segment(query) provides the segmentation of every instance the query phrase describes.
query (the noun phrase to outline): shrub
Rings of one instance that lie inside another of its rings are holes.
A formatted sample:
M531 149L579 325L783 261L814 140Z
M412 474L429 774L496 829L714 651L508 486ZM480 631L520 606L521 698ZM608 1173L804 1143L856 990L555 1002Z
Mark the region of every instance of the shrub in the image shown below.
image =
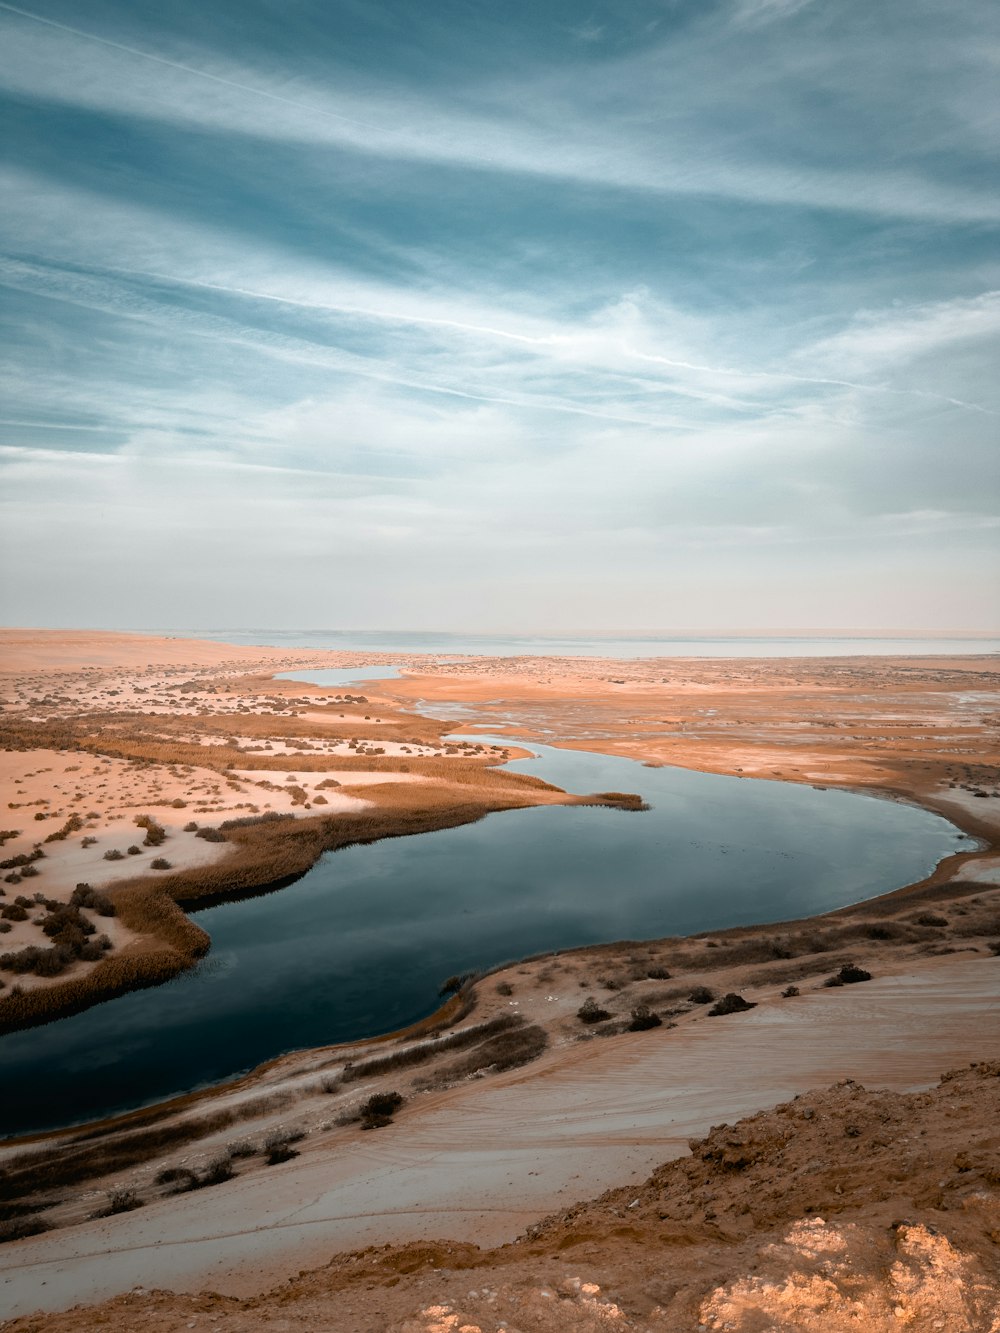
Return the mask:
M139 846L132 844L127 849L127 855L132 856L141 854L141 850Z
M871 973L852 964L848 964L842 967L838 973L826 979L823 983L823 987L830 988L838 987L848 984L854 984L872 979Z
M295 1158L300 1155L298 1151L290 1146L286 1141L275 1145L267 1150L265 1159L266 1165L273 1165L282 1163Z
M30 1215L0 1221L0 1243L13 1241L39 1234L52 1229L51 1224L44 1219L36 1215Z
M277 1130L268 1134L264 1141L264 1149L267 1165L275 1165L292 1159L300 1155L298 1151L292 1148L291 1144L302 1140L305 1136L304 1131L286 1130Z
M927 927L945 927L949 924L947 918L932 912L928 912L922 914L915 919L916 924Z
M166 837L166 830L149 815L140 815L135 817L134 821L137 826L145 829L146 833L144 840L144 845L154 847L161 845Z
M73 813L61 828L48 835L45 839L46 843L65 840L70 834L79 831L83 826L83 819L79 814Z
M113 902L105 895L92 889L88 883L78 883L70 898L70 905L77 908L83 907L95 912L99 915L109 917L116 915L116 909Z
M209 1164L201 1175L196 1178L196 1184L193 1188L204 1188L223 1183L233 1178L234 1173L229 1155L224 1155L215 1159Z
M143 1206L145 1201L131 1188L108 1192L108 1201L104 1206L90 1215L95 1219L108 1217L134 1210Z
M715 998L714 994L707 986L698 986L689 994L688 999L690 1003L700 1005L712 1003Z
M172 864L164 858L159 857L152 860L151 864L151 869L158 870L168 870L172 868Z
M577 1018L584 1024L593 1024L607 1020L611 1018L610 1012L600 1007L592 996L586 999L584 1003L577 1011Z
M125 859L124 854L118 849L110 849L104 853L103 858L107 861L119 861Z
M399 1093L394 1091L376 1093L369 1097L360 1109L360 1113L363 1129L373 1129L383 1127L391 1123L394 1113L404 1104L404 1097Z
M501 981L495 987L496 993L502 996L509 996L513 994L513 987L507 981Z
M794 985L789 985L781 992L782 998L791 998L799 996L800 992L798 987Z
M194 821L189 821L183 828L183 832L194 832L198 830L198 824Z
M160 1170L154 1178L154 1183L158 1185L169 1184L177 1184L195 1179L194 1173L187 1168L177 1167L171 1167Z
M249 1140L244 1139L233 1142L227 1145L227 1152L230 1158L235 1159L249 1158L255 1156L261 1150Z
M196 837L211 843L219 843L228 841L225 835L220 829L209 826L197 828Z
M666 980L671 978L671 972L663 967L652 967L646 971L646 978L653 980Z
M723 997L708 1011L708 1016L722 1016L749 1010L756 1006L756 1002L748 1002L739 994L730 992Z
M645 1004L639 1004L631 1012L631 1019L627 1030L635 1032L648 1030L662 1025L662 1019Z

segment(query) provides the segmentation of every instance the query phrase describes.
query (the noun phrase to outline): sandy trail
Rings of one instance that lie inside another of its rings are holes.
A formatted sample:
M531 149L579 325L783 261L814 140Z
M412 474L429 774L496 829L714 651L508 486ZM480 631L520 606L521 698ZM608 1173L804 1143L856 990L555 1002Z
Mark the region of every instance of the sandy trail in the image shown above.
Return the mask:
M264 1290L294 1271L324 1263L337 1251L420 1238L446 1237L493 1245L512 1239L534 1220L631 1178L639 1183L657 1164L685 1153L688 1138L799 1093L849 1077L869 1086L903 1091L929 1086L950 1066L1000 1056L1000 960L958 955L922 961L861 986L807 995L726 1018L698 1020L677 1031L662 1030L556 1049L529 1068L426 1097L407 1108L392 1128L373 1134L337 1132L307 1140L301 1158L273 1172L255 1173L199 1195L160 1200L139 1212L24 1241L0 1256L0 1313L8 1316L99 1300L136 1286L246 1294Z

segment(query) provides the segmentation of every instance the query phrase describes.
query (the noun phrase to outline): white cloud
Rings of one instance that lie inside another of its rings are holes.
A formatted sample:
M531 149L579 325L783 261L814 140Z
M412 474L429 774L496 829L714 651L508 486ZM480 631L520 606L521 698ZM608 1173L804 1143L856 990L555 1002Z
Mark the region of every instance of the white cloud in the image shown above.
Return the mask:
M716 71L697 68L712 57L695 49L693 69L685 71L672 46L637 60L620 62L602 76L559 88L552 79L480 90L477 106L439 96L404 94L390 86L313 86L279 68L243 68L209 51L195 51L184 61L115 42L0 4L9 17L3 25L8 58L0 74L0 85L13 92L83 108L295 144L325 146L370 156L553 178L666 195L716 196L779 205L864 212L941 221L998 221L1000 204L994 196L950 182L943 186L913 170L883 167L879 172L782 160L771 153L731 155L727 143L706 138L689 115L678 115L678 97L690 91L695 107L705 98ZM615 108L615 90L669 87L680 76L667 113L655 99Z

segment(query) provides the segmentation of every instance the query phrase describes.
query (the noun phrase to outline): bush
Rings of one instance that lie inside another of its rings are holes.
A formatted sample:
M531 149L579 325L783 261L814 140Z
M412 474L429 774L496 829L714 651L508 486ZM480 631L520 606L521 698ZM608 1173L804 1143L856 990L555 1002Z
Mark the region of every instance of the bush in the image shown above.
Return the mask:
M110 849L103 854L103 858L107 861L119 861L125 859L124 853L117 849Z
M781 992L782 998L791 998L799 996L800 992L798 987L794 985L789 985Z
M163 857L154 858L150 864L152 870L168 870L172 868L172 864Z
M220 843L228 841L225 835L220 829L209 826L198 828L196 832L196 837L211 843Z
M670 971L662 967L652 967L646 971L646 978L653 980L666 980L671 978Z
M662 1019L645 1004L639 1004L631 1012L631 1019L627 1030L635 1032L648 1030L662 1025Z
M871 973L852 964L848 964L842 967L838 973L826 979L823 983L823 987L830 988L867 981L872 979Z
M145 1202L132 1188L108 1192L108 1203L90 1215L95 1219L108 1217L134 1210L143 1206Z
M161 845L166 837L166 830L149 815L140 815L135 817L134 821L137 826L145 829L146 833L144 840L144 846L155 847Z
M43 1233L52 1229L51 1224L44 1219L36 1215L31 1215L0 1221L0 1244L21 1239Z
M268 1134L264 1141L264 1149L267 1165L275 1165L292 1159L300 1155L298 1151L292 1148L291 1144L302 1140L305 1136L304 1131L284 1130L277 1130Z
M700 1005L712 1003L715 998L714 994L707 986L698 986L689 994L688 999L690 1003Z
M234 1174L231 1162L228 1154L217 1158L211 1162L197 1179L196 1188L210 1187L231 1180Z
M83 907L95 912L99 915L109 917L116 915L116 909L112 901L107 896L92 889L88 883L78 883L70 898L70 906L78 908Z
M373 1129L383 1127L391 1123L394 1113L404 1104L404 1097L399 1093L394 1091L373 1094L360 1108L360 1115L363 1129Z
M171 1167L160 1170L154 1178L154 1183L158 1185L171 1184L177 1185L181 1184L187 1189L187 1183L196 1179L194 1172L187 1168L179 1167Z
M756 1003L747 1001L737 993L726 993L708 1012L708 1016L721 1016L746 1011L756 1007Z
M584 1003L577 1011L577 1018L585 1024L593 1024L605 1021L611 1018L610 1012L600 1007L592 996L586 999Z
M132 844L127 849L127 855L132 856L141 854L141 850L139 846Z
M227 1145L227 1152L230 1158L235 1159L247 1158L255 1156L261 1150L249 1140L238 1140Z
M273 1147L267 1150L265 1160L266 1165L273 1165L282 1163L295 1158L301 1154L286 1142L277 1144Z

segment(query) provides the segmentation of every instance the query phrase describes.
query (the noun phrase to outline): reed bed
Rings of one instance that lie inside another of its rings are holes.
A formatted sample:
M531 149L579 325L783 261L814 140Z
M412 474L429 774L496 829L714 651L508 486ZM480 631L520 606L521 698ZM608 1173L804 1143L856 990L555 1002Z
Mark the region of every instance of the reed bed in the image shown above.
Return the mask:
M178 1147L233 1125L277 1110L293 1101L292 1093L273 1093L238 1105L199 1116L95 1139L85 1139L73 1144L58 1143L51 1148L26 1151L12 1158L0 1171L0 1202L7 1203L37 1194L56 1191L139 1165Z
M339 1077L324 1084L324 1091L331 1092L337 1091L341 1085L416 1066L434 1059L443 1052L459 1050L478 1045L501 1033L524 1026L526 1020L519 1014L502 1014L493 1019L433 1040L376 1057L345 1065Z
M324 852L392 837L410 836L476 822L489 812L534 804L528 794L499 784L490 794L425 787L420 788L421 807L413 808L413 784L379 787L380 805L355 813L241 824L225 833L233 848L225 858L215 864L123 881L108 891L122 924L145 939L118 951L84 973L50 985L23 990L14 987L0 996L0 1034L32 1026L80 1011L101 1000L167 981L208 952L210 937L187 916L179 904L203 905L249 896L285 886L307 872Z

